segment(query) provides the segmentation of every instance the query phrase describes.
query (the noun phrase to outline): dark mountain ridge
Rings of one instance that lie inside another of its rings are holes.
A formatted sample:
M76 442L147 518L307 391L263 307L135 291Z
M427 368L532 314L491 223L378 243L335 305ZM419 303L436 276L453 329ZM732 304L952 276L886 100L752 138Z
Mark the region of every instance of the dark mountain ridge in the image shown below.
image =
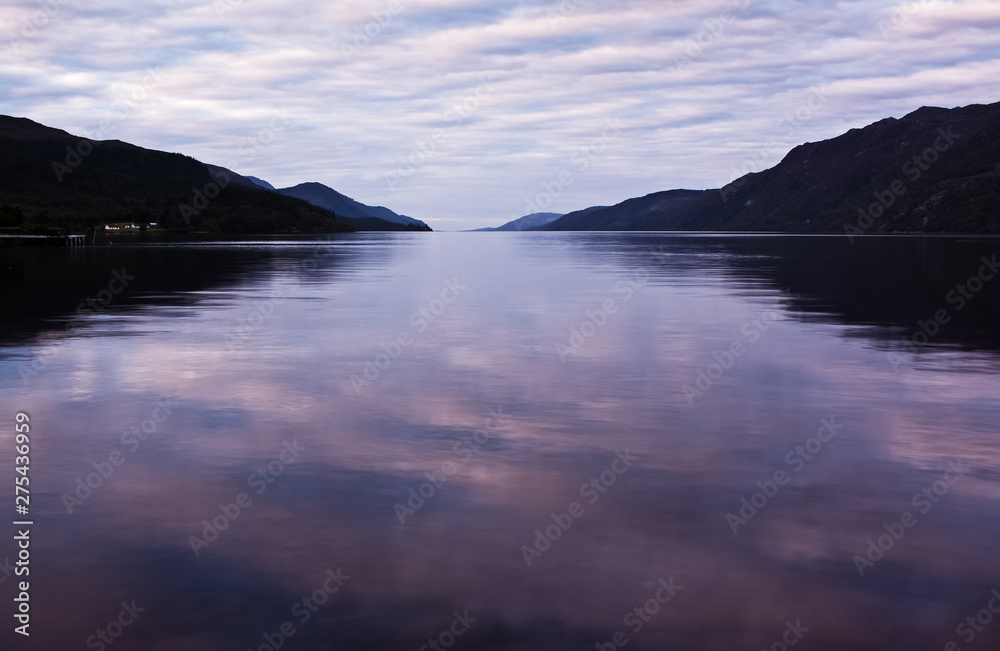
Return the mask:
M721 189L700 191L674 190L632 199L611 207L570 213L541 230L607 230L770 231L810 233L840 233L947 232L1000 233L1000 103L950 109L923 107L899 119L887 118L828 140L795 146L776 167L741 177Z
M355 220L297 198L269 191L249 178L181 154L151 150L117 140L95 141L36 123L30 119L0 116L0 227L19 228L28 232L47 232L103 230L105 224L128 222L156 225L164 230L180 233L270 234L277 233L327 233L360 230L412 230L408 226L372 217Z

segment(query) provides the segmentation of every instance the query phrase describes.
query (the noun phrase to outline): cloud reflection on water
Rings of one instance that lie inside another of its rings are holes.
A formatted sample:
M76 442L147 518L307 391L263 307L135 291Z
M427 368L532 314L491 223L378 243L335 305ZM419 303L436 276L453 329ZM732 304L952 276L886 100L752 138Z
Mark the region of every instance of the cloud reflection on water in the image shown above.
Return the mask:
M248 265L241 249L223 291L188 288L184 311L154 301L116 308L64 343L52 367L26 388L14 369L32 345L8 347L1 363L4 402L32 412L37 428L38 517L48 525L39 550L38 607L58 614L62 623L39 634L54 644L77 645L126 598L149 604L148 612L120 644L142 649L172 637L208 647L256 648L329 568L341 567L353 578L294 638L294 648L417 648L465 608L480 620L459 642L471 648L590 648L624 628L622 616L670 576L685 589L629 642L629 648L716 649L770 645L790 619L810 626L809 648L930 648L951 639L956 623L1000 581L992 555L1000 521L997 359L988 346L970 354L941 346L946 365L893 370L880 339L860 336L842 314L803 311L820 293L782 285L783 268L797 265L790 247L766 241L627 236L516 237L438 234L431 239L386 237L392 251L373 241L347 259L371 273L338 272L320 264L255 330L240 355L227 350L224 337L247 309L295 272L303 247L251 252L270 264ZM850 560L945 470L947 461L961 459L972 470L863 578ZM734 537L725 517L776 470L789 469L785 456L831 414L844 424L843 431ZM174 406L173 416L71 516L59 499L166 396ZM454 276L468 278L469 288L358 396L350 378ZM563 364L554 346L637 269L645 276L642 288ZM746 342L746 353L691 407L680 390L736 339ZM519 551L573 501L583 504L583 514L530 569ZM198 558L188 540L242 490L254 501ZM459 468L403 526L392 508L446 460ZM579 491L626 447L642 459L591 506ZM308 451L257 495L246 480L294 438ZM506 421L474 455L461 463L453 448L499 407ZM740 325L769 308L780 317L752 344ZM669 263L650 268L636 247L665 246ZM854 298L829 293L819 302L832 307ZM223 248L210 251L219 269L233 253ZM981 633L983 649L1000 636L1000 626Z

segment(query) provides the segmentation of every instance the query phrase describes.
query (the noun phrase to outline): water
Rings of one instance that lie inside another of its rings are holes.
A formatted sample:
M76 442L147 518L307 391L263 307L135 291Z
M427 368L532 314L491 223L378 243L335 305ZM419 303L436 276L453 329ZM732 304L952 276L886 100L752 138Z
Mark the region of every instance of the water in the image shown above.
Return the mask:
M31 641L2 628L3 648L100 648L99 628L115 649L419 649L429 641L459 649L649 649L778 649L791 640L809 649L995 648L1000 626L988 609L1000 576L996 553L1000 522L1000 282L988 280L951 295L999 251L997 239L716 236L649 234L444 234L440 233L101 248L0 250L1 481L13 482L15 412L29 413L31 428ZM16 559L13 525L5 525L0 558ZM1 570L4 611L13 611L14 579Z

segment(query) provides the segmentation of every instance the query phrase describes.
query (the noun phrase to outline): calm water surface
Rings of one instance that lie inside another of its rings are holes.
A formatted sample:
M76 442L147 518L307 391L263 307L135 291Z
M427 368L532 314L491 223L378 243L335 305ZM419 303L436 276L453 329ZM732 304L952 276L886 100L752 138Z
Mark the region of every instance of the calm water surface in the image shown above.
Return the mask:
M10 630L14 580L1 569L2 648L100 649L99 628L117 650L400 649L552 649L717 650L774 648L833 649L995 649L1000 639L1000 615L990 614L991 590L1000 589L1000 280L970 281L1000 250L997 239L754 237L641 234L436 234L254 242L0 250L0 481L13 484L15 412L31 416L32 635L28 644ZM123 630L114 624L124 603L143 609ZM14 559L13 526L5 524L0 558Z

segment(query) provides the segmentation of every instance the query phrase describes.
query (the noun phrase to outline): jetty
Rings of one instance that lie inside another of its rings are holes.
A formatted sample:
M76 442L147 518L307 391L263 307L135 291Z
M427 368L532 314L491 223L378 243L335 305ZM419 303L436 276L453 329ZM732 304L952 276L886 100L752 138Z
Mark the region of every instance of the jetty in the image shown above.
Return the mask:
M15 234L0 234L0 247L5 246L59 246L76 247L85 245L86 236L81 234L39 235Z

